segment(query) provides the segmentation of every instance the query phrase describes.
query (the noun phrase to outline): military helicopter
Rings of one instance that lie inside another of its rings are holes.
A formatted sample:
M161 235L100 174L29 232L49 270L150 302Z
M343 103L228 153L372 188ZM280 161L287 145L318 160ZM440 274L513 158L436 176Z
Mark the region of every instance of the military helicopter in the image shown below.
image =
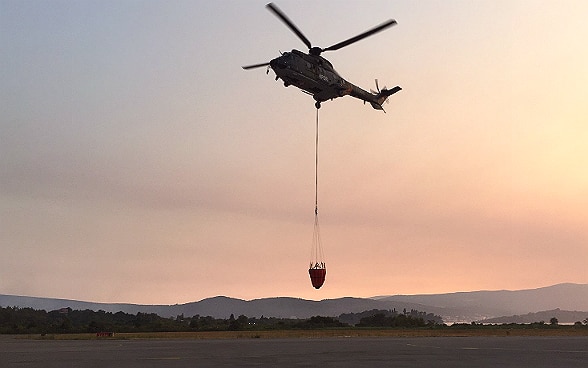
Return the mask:
M385 111L382 106L389 96L403 89L398 86L391 89L384 88L380 91L377 79L375 81L377 91L368 92L342 78L335 70L330 62L320 55L325 51L334 51L349 45L397 24L395 20L391 19L359 35L325 48L313 47L311 43L285 14L274 3L270 3L265 6L285 23L302 41L308 48L310 52L306 53L294 49L290 52L284 52L278 57L269 62L245 66L241 67L246 70L262 67L267 67L267 74L271 68L276 74L275 80L282 79L285 87L292 85L314 97L316 109L320 108L322 102L347 95L370 103L374 109Z

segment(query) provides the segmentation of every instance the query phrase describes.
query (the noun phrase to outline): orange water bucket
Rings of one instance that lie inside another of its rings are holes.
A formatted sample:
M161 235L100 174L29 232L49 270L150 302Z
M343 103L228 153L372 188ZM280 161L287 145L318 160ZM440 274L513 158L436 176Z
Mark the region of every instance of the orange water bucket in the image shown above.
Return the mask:
M309 268L309 273L312 285L314 288L319 289L324 283L326 275L326 268Z

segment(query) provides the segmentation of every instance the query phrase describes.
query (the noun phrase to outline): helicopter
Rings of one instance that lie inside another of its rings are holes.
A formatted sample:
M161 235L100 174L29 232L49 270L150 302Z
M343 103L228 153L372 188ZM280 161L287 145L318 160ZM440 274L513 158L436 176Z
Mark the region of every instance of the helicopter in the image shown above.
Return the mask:
M347 81L338 74L328 60L321 56L321 52L337 50L377 33L397 24L395 20L391 19L377 26L354 37L325 48L313 46L293 22L273 3L269 3L265 7L275 14L309 48L308 54L295 49L284 53L268 62L245 66L241 68L248 70L263 67L267 67L266 75L271 68L276 75L275 80L282 79L285 88L292 85L313 97L315 101L315 106L318 110L323 102L347 95L370 103L374 109L385 111L381 105L387 101L388 97L402 89L399 85L388 90L385 86L381 91L376 78L375 82L377 91L370 90L369 92Z

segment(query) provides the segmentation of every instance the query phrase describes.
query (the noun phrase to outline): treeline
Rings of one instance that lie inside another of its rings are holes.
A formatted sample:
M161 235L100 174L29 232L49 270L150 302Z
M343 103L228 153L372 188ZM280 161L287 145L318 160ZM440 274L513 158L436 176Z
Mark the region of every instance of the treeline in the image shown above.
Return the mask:
M394 310L372 310L359 313L342 314L338 318L332 317L316 316L306 319L290 319L270 317L251 318L243 315L236 317L232 315L227 319L222 319L197 315L190 317L179 315L173 318L165 318L153 313L139 313L135 315L122 312L115 313L102 311L62 309L48 312L30 308L8 307L0 307L0 334L36 334L121 332L175 332L208 331L274 330L344 328L424 328L477 329L550 328L588 328L588 319L576 322L573 326L561 326L555 317L547 323L542 321L529 324L514 324L484 325L473 322L469 324L454 324L450 327L443 324L441 317L414 310L398 312Z
M376 327L407 327L431 325L438 325L443 324L442 317L429 313L423 312L413 309L409 311L405 309L400 313L396 309L388 310L381 310L375 309L358 313L349 313L341 314L338 319L342 322L360 327L371 326Z
M114 313L102 311L82 310L74 310L67 308L47 312L43 310L37 310L30 308L7 307L0 309L0 334L57 333L80 333L105 331L120 332L176 331L181 324L176 320L163 318L155 314L139 313L135 315L120 312Z
M164 318L152 313L139 313L135 315L122 312L115 313L102 311L63 309L48 312L29 308L7 307L0 307L0 334L43 334L66 333L129 332L177 332L200 331L262 330L313 329L349 327L353 324L342 321L360 316L357 327L422 327L437 323L430 320L425 321L420 312L405 313L399 314L394 311L381 311L375 310L357 314L340 315L340 318L317 316L306 319L290 319L269 317L251 318L241 315L236 318L232 315L227 319L220 319L209 316L201 316L197 315L190 317L179 315L174 318Z

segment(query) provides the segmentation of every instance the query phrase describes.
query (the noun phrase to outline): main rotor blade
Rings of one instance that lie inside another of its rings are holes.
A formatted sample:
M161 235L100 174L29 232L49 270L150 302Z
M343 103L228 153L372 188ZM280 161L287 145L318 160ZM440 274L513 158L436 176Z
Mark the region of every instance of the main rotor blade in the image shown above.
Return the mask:
M344 41L338 43L322 50L323 51L328 51L337 50L341 48L349 45L370 36L398 23L391 19L380 25L361 34Z
M253 64L255 65L242 66L243 69L247 70L262 67L267 66L271 63L268 62L267 63Z
M270 3L265 6L270 10L284 22L299 38L303 41L306 46L310 49L312 46L310 42L294 24L277 6L272 3Z

